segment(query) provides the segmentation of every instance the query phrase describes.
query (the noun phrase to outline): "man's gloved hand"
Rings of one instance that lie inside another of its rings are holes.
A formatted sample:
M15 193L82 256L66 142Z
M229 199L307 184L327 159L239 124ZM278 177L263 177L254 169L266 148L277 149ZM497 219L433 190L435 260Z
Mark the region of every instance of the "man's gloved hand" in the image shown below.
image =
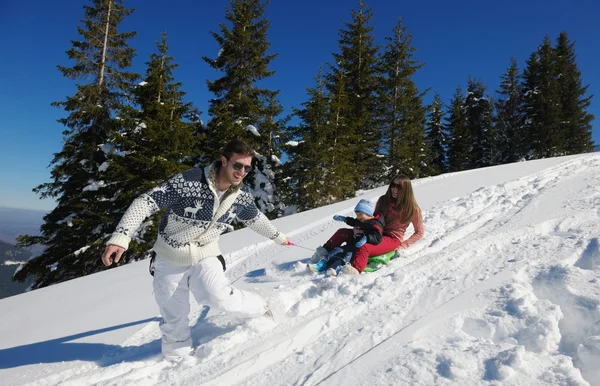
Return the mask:
M333 218L334 220L344 222L346 221L346 217L344 216L338 215L334 215Z

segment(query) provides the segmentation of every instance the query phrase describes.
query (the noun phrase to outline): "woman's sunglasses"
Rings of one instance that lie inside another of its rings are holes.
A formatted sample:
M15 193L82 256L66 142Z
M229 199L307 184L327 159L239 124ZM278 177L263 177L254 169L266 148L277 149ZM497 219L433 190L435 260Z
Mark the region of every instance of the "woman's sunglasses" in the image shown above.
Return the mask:
M401 183L397 184L392 182L390 185L390 188L394 188L399 189L401 188Z
M246 174L250 172L252 170L252 166L248 165L245 165L239 162L237 162L232 165L234 170L239 171L243 169L245 169L244 170Z

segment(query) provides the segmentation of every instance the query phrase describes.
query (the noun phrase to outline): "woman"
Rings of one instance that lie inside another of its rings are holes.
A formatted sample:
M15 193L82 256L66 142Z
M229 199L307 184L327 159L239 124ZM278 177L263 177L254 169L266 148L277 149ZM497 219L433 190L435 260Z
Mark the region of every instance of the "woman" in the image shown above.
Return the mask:
M384 218L385 222L382 241L378 245L366 244L356 250L350 265L346 265L343 270L347 273L354 274L358 274L362 272L367 265L369 257L381 255L392 251L396 249L406 249L412 244L421 238L424 233L422 217L421 211L414 197L411 181L407 176L401 175L397 175L392 180L385 195L381 196L378 200L374 211L381 214ZM414 234L406 240L403 240L405 232L411 222L414 228Z

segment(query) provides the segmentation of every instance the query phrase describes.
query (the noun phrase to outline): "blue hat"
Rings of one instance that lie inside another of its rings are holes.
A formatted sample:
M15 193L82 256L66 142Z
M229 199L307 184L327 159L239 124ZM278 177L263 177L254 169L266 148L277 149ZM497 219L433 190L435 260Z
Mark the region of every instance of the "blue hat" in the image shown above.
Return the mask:
M355 212L361 212L369 216L373 216L374 212L373 203L372 205L371 201L365 199L361 199L354 209Z

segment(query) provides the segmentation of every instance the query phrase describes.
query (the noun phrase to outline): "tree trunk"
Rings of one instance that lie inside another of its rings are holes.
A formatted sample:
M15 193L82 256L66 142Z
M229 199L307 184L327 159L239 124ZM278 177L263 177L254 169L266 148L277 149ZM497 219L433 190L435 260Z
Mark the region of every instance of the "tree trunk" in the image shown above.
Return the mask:
M105 32L103 49L102 56L101 67L99 81L99 86L102 86L104 79L106 56L108 41L109 30L110 22L110 18L112 7L112 0L109 0L108 4L108 8L106 25Z

